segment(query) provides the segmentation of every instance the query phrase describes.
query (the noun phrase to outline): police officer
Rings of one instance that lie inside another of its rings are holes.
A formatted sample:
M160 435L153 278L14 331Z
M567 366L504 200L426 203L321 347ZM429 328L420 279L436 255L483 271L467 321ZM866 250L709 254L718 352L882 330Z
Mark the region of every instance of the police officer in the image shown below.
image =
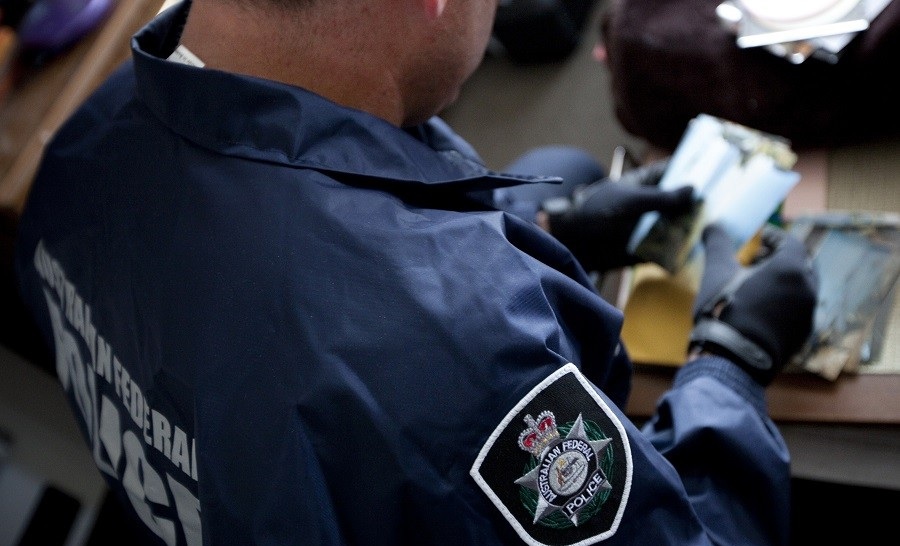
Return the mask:
M789 458L784 442L765 412L764 389L809 333L816 285L800 243L781 232L766 232L767 257L747 268L734 261L727 236L715 226L705 233L706 260L691 354L643 431L624 417L632 367L619 338L622 314L598 296L585 271L631 264L623 237L643 210L676 211L690 196L600 180L573 206L550 215L548 226L560 239L486 198L502 188L552 182L551 178L491 172L434 115L451 103L482 57L497 0L195 0L169 8L134 36L132 58L53 136L20 223L16 266L23 295L56 356L56 370L99 470L149 541L170 545L229 544L786 544L789 518ZM594 257L566 248L587 218Z

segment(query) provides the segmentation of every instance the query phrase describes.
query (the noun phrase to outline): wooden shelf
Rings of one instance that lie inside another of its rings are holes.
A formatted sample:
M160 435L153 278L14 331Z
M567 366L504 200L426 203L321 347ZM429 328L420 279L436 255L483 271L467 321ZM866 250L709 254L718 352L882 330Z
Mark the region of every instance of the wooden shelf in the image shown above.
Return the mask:
M65 120L110 73L130 55L130 37L156 14L162 4L162 0L118 0L117 6L103 25L68 51L41 66L23 69L3 99L0 109L0 213L17 218L23 205L46 143Z

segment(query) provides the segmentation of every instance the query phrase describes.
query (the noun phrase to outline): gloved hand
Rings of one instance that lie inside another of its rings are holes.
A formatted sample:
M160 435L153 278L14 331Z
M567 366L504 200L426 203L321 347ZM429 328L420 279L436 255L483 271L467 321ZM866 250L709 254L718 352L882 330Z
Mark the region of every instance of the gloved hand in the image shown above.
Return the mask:
M661 190L656 187L667 166L666 160L642 166L626 172L616 181L605 178L577 190L573 194L571 198L552 199L544 202L543 210L548 216L549 231L569 249L587 271L604 271L636 264L641 260L627 252L628 241L640 218L645 212L658 211L667 217L689 212L694 205L692 188L685 187L670 191Z
M705 264L699 292L694 305L694 327L690 337L690 347L726 357L743 368L760 384L767 386L810 336L813 324L813 315L817 300L818 278L811 265L804 245L786 232L768 224L763 230L760 256L748 267L742 267L736 260L733 242L721 226L714 224L704 229Z

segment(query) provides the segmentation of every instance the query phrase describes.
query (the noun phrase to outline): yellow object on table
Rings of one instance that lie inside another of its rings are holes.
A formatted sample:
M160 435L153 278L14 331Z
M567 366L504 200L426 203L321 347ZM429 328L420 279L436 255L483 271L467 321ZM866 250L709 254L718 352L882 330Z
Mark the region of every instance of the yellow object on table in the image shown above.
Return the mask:
M629 294L623 308L624 320L621 337L632 360L637 363L670 366L680 366L685 362L690 334L693 326L693 305L699 286L703 265L703 255L695 256L674 276L659 265L648 263L637 265L632 269ZM753 259L762 244L758 233L736 253L737 261L746 265Z
M681 275L675 277L656 264L649 263L635 266L632 271L631 290L624 308L624 320L621 337L632 360L637 363L679 366L684 363L692 324L692 307L697 289Z

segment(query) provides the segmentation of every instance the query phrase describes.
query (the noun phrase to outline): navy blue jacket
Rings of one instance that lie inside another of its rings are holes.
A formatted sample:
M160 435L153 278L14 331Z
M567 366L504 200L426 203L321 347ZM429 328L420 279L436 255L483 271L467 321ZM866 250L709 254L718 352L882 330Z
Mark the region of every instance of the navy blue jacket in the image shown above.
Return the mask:
M169 62L186 6L169 9L134 37L132 58L60 130L49 145L21 222L16 264L23 294L56 354L57 371L97 465L114 490L159 544L593 544L786 544L789 470L786 446L766 414L762 389L728 361L706 357L683 367L646 430L640 431L623 414L632 368L619 340L621 313L600 298L571 254L546 232L490 205L490 191L530 179L491 172L454 143L460 139L438 120L407 131L285 84Z

